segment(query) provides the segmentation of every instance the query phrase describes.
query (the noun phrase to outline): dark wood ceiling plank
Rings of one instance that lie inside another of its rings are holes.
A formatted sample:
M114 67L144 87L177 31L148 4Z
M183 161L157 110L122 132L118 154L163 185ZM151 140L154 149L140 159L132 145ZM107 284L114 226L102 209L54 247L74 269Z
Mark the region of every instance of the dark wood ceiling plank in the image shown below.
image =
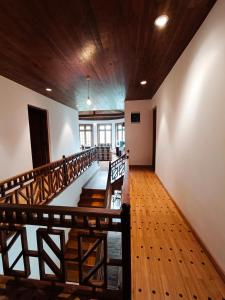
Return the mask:
M75 108L77 103L83 111L90 108L86 105L87 91L86 75L91 75L90 90L93 105L99 109L123 109L124 100L145 99L151 99L154 94L211 9L216 0L121 0L6 0L0 0L0 74L69 106ZM165 12L170 18L168 26L162 30L158 30L154 25L155 18ZM140 86L139 82L145 78L149 83L145 86ZM51 95L45 91L46 86L53 89Z

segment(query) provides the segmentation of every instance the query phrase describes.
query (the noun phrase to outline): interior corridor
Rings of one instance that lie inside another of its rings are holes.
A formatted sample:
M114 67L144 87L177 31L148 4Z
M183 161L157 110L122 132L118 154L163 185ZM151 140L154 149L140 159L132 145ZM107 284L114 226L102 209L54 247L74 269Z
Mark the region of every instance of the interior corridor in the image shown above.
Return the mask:
M225 299L225 285L193 234L191 230L176 208L169 196L154 173L146 169L135 168L130 171L131 204L132 244L132 290L133 300L166 299L180 299L221 300Z

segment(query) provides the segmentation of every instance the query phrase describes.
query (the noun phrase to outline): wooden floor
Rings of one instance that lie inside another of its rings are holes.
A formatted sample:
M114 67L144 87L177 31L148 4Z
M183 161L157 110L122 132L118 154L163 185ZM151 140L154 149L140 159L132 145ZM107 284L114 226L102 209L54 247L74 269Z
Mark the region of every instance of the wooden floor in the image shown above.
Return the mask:
M225 285L217 273L212 264L195 238L190 229L181 216L174 205L169 196L157 178L152 172L142 169L135 169L130 171L132 218L132 300L167 299L180 299L221 300L225 299Z

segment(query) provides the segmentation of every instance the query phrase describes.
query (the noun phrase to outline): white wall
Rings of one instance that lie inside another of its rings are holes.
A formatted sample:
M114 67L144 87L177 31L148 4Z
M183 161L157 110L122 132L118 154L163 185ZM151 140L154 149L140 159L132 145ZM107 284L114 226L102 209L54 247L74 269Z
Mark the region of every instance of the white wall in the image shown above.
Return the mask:
M219 0L215 5L205 21L160 88L154 98L158 106L156 172L164 184L221 268L225 271L225 160L225 0Z
M129 150L129 161L130 165L152 165L152 132L153 128L152 127L153 123L152 114L152 102L149 100L137 100L135 101L125 101L125 124L126 150L130 149ZM131 123L131 112L140 112L140 123Z
M48 98L1 76L0 77L0 180L2 180L33 168L32 162L28 115L28 104L48 110L49 128L50 152L50 157L51 161L57 160L61 158L63 154L67 156L79 151L79 140L78 117L78 112L75 110Z
M98 162L94 162L91 167L90 167L81 175L68 187L65 190L65 191L60 194L55 198L53 199L49 205L63 206L67 206L76 207L80 199L80 195L82 190L82 188L85 184L90 178L91 176L95 174L99 168L99 166Z
M83 120L79 120L79 124L92 124L93 126L93 133L94 145L98 145L97 130L98 125L101 124L111 124L112 126L112 148L115 148L116 144L116 124L119 123L124 123L124 118L115 120L99 121L95 121Z

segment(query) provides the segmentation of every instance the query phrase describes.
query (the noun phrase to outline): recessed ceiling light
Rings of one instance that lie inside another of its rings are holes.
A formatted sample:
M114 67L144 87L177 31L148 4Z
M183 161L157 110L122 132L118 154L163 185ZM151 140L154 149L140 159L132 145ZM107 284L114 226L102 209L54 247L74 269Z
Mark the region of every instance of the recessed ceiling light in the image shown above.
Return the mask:
M90 105L92 104L92 102L88 97L87 102L87 104Z
M46 88L46 91L51 92L53 90L50 88Z
M162 15L157 18L156 19L154 23L157 27L162 28L166 25L169 19L170 18L166 15Z
M148 83L146 82L148 81L144 80L139 83L142 85L146 85Z

